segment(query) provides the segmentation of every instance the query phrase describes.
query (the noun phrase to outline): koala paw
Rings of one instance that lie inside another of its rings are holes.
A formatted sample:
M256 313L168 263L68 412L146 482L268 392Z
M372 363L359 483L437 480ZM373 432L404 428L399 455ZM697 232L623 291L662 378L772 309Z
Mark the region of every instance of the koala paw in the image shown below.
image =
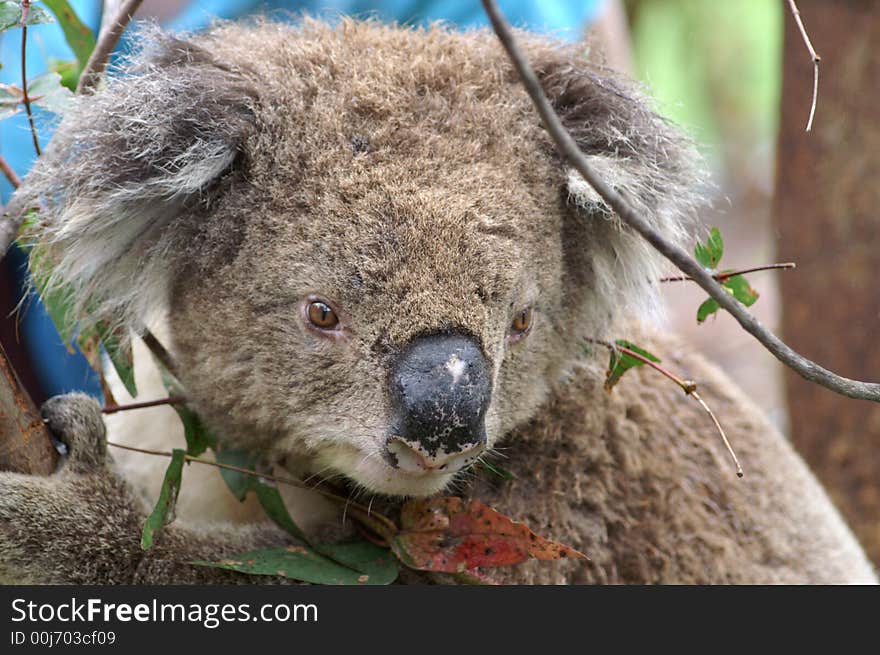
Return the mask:
M88 473L105 465L107 457L106 433L101 411L101 407L93 397L80 393L71 393L50 398L41 406L41 413L51 433L64 447L67 456L66 467L74 473Z
M129 569L139 552L138 537L143 518L142 508L126 484L110 467L100 405L93 399L83 394L68 394L51 398L40 408L46 424L57 440L66 446L68 454L56 474L47 476L0 472L0 583L50 583L125 582L131 579Z

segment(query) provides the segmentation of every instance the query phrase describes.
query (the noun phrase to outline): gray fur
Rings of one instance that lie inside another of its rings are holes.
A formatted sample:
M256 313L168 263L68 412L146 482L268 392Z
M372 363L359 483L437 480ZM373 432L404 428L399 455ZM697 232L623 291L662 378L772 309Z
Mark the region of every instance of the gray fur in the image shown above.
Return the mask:
M816 482L784 439L710 365L638 326L656 307L660 257L626 228L560 160L495 38L487 32L456 33L440 26L423 31L344 20L334 27L305 19L300 26L224 24L187 41L152 32L149 46L98 94L79 100L14 200L14 208L41 205L33 268L76 294L75 318L84 324L102 317L137 332L147 324L164 334L192 403L226 446L248 446L297 474L344 477L365 497L428 495L445 489L476 496L591 555L591 563L529 564L502 574L507 582L868 582L876 579L858 545ZM105 462L94 406L70 397L46 409L73 447L72 465L46 480L0 473L0 575L47 581L163 582L204 580L213 576L184 563L285 539L265 526L198 527L179 518L147 556L137 547L144 502ZM703 175L693 147L675 128L656 116L640 93L582 58L574 48L519 34L553 104L597 169L673 241L683 243L700 196ZM469 334L482 348L493 389L484 421L489 446L504 453L518 480L487 482L470 474L418 476L391 468L381 455L390 424L389 373L395 360L417 337L437 333ZM703 411L657 376L631 374L610 397L600 388L604 353L584 352L583 337L632 337L686 368L719 413L747 466L747 479L735 481ZM335 306L343 329L330 337L309 327L304 309L315 295ZM511 339L511 319L526 306L533 310L533 325L526 337ZM145 398L162 388L139 384Z

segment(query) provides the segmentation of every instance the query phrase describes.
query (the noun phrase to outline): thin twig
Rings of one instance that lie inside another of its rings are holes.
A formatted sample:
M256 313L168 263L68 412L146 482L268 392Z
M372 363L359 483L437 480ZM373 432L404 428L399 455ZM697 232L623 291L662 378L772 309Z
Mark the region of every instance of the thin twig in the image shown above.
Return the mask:
M0 171L7 179L13 187L17 189L21 184L21 180L14 170L11 167L5 158L0 154Z
M29 123L34 148L38 157L41 155L41 151L32 111L31 102L27 88L26 57L27 33L28 29L26 22L29 13L30 5L30 0L22 0L21 5L21 17L20 22L22 31L21 44L21 68L22 90L22 101L24 105Z
M720 423L715 415L710 408L696 391L692 391L689 395L696 399L704 409L710 416L722 438L722 439L736 466L736 473L739 478L742 478L744 474L742 467Z
M793 262L787 262L785 263L778 263L750 268L719 273L711 275L716 281L723 282L732 277L756 272L779 269L795 269L797 265ZM690 276L671 276L659 279L661 283L688 281L695 281Z
M389 518L372 511L368 508L347 498L326 490L319 486L307 485L299 479L262 473L253 470L185 454L184 461L207 465L228 470L269 481L315 492L336 503L348 507L357 520L376 532L380 536L389 540L400 531L397 527ZM172 458L172 452L140 448L109 441L109 446L143 454Z
M93 89L97 84L106 69L109 58L118 41L134 14L141 4L143 0L105 0L101 26L97 42L81 74L76 90L76 94L83 94Z
M539 81L519 48L514 41L509 28L493 0L481 0L498 37L508 54L558 150L624 222L642 236L659 252L702 287L724 309L731 313L744 329L753 336L784 364L806 379L847 397L880 402L880 384L863 382L842 377L801 356L768 330L729 293L701 266L680 247L669 242L625 202L623 198L597 175L577 145L565 129L545 96Z
M796 4L795 0L788 0L788 5L803 39L813 63L813 92L810 112L805 131L810 132L812 128L813 121L816 109L818 96L819 70L819 66L821 58L817 53L813 46L803 23L800 12Z
M101 28L96 45L82 71L77 88L77 94L82 94L90 91L96 86L107 66L107 62L119 39L143 0L105 0ZM20 212L16 215L3 214L0 218L0 259L2 259L14 241L26 212ZM30 108L24 71L25 65L25 51L26 27L23 27L22 54L23 99L30 119ZM32 118L31 127L35 147L39 156L40 150ZM31 0L22 0L23 16L23 22Z
M736 466L736 473L741 479L744 475L742 467L718 419L697 392L697 385L694 381L681 379L664 367L635 351L619 344L593 338L585 338L586 341L604 346L613 351L618 351L626 354L649 366L677 384L683 390L686 395L691 396L700 403L700 404L710 416Z
M106 406L102 408L102 413L107 414L111 414L119 412L147 408L165 405L183 404L187 402L186 396L170 396L164 398L148 401L138 402L120 405Z

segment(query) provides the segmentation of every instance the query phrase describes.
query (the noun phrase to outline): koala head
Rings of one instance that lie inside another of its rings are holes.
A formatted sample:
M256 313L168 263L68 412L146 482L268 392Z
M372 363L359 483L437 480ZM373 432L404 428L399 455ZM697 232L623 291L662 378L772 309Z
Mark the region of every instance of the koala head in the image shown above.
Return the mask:
M15 200L17 207L40 205L39 250L50 254L53 282L75 288L80 321L109 316L134 332L157 322L165 324L182 379L197 408L227 444L258 448L303 470L325 475L341 474L372 492L419 496L439 491L516 426L530 419L577 360L585 336L603 337L623 318L650 315L659 267L656 254L622 225L585 183L556 154L501 48L489 32L458 33L443 27L416 30L343 20L334 26L308 20L295 27L266 23L223 25L190 40L147 31L149 45L97 94L77 101ZM519 35L554 107L600 173L671 239L680 240L694 204L695 154L678 132L651 112L639 94L584 60L577 48Z

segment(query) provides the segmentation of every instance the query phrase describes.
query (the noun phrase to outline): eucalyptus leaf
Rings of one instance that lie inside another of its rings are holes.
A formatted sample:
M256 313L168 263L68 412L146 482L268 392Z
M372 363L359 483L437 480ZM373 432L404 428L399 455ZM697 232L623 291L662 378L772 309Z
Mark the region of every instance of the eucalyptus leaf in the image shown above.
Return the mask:
M152 547L156 538L166 524L173 520L175 506L181 483L183 464L185 460L185 452L180 449L173 449L172 456L164 477L158 500L152 512L146 521L143 527L141 542L142 549L146 550Z
M337 544L324 544L316 546L317 550L335 561L362 573L369 574L371 584L389 584L395 580L399 573L399 561L390 549L379 546L364 540Z
M747 307L752 305L757 301L759 294L756 290L752 288L746 279L741 275L735 275L724 280L722 284L726 289L730 291L737 300Z
M16 114L23 110L22 99L20 91L14 87L7 85L0 85L0 120L7 118Z
M240 502L244 500L248 492L253 490L266 514L271 519L281 528L303 541L308 542L308 538L291 517L277 488L259 477L224 468L220 468L220 473L232 493ZM250 470L257 470L257 458L252 452L242 449L217 449L215 452L216 462Z
M69 89L62 85L62 78L59 72L50 71L30 80L28 84L28 94L31 99L32 104L38 106L55 113L63 112L67 107L73 98L73 94Z
M98 334L102 344L118 376L132 397L137 397L137 390L135 382L132 351L131 344L127 341L123 347L123 341L110 327L106 322L98 322L97 327Z
M89 27L84 24L79 18L67 0L42 0L54 15L61 27L67 43L73 52L79 65L77 69L82 70L89 58L96 42L94 35Z
M719 229L714 227L710 230L710 235L705 245L700 243L696 244L694 253L697 260L705 268L713 270L717 268L723 255L723 239Z
M253 487L256 479L252 476L233 470L221 468L219 473L232 493L239 501L243 501L248 493ZM219 448L215 450L215 460L219 463L251 470L256 468L256 457L249 451L245 449L235 449Z
M186 405L177 403L172 406L179 416L183 425L187 447L187 453L192 456L199 456L209 448L213 448L217 442L216 438L203 423L198 415ZM179 396L184 395L183 388L170 372L156 359L157 366L160 368L163 384L169 396Z
M0 4L0 32L16 28L21 26L22 11L22 7L20 2L8 0L3 0ZM24 24L28 26L56 22L52 15L40 6L31 4Z
M287 532L292 535L305 542L310 541L306 535L292 519L277 488L259 480L259 478L253 478L254 481L253 488L260 503L269 518Z
M697 314L697 322L702 323L711 315L715 314L720 309L720 305L712 298L708 298L699 306Z
M397 571L391 578L389 568L378 567L374 573L366 573L352 569L322 555L307 546L289 546L248 551L217 562L197 561L192 564L237 571L250 574L280 576L316 584L341 585L389 584L396 577Z
M611 349L610 358L604 387L608 392L614 387L626 371L641 366L645 365L645 362L628 353L623 352L617 349ZM659 363L661 360L648 351L628 341L619 339L615 341L616 345L630 350L653 362Z

